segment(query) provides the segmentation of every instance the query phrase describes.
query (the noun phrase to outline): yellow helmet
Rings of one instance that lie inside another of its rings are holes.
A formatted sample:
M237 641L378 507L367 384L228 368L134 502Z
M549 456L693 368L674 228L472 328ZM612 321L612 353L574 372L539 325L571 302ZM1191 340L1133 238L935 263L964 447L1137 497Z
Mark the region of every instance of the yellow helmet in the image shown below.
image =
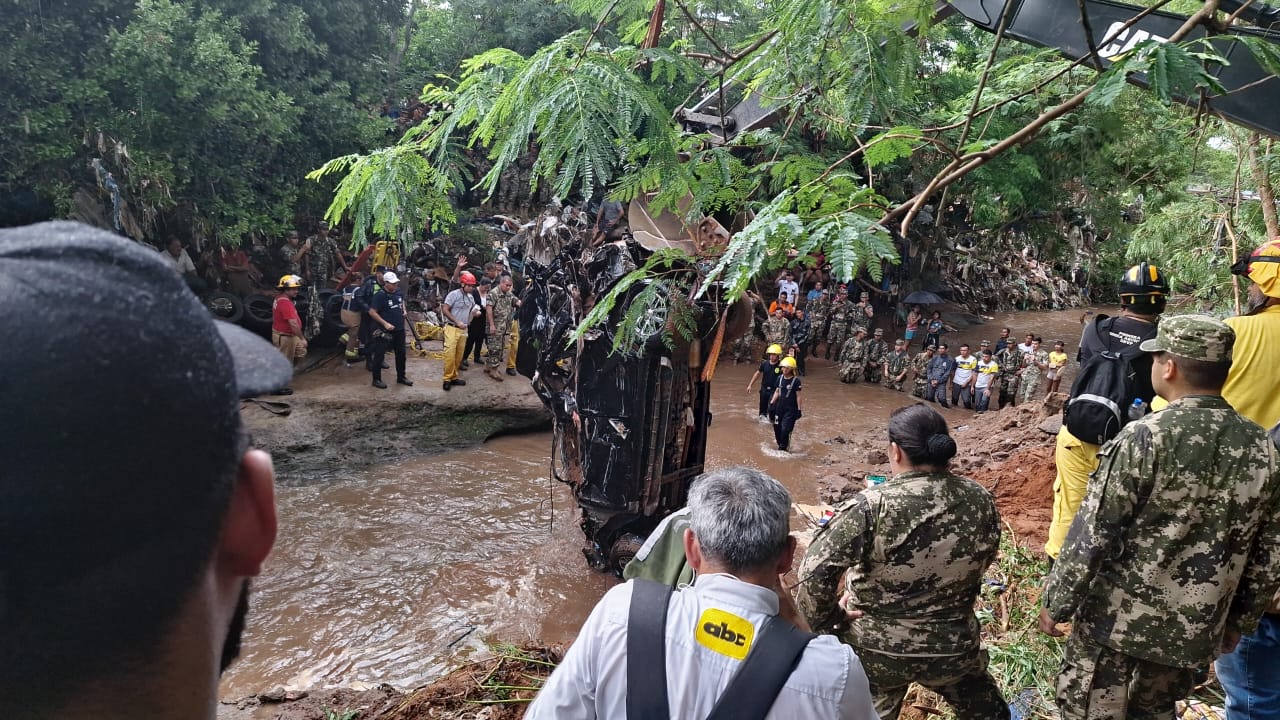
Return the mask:
M781 359L780 365L781 367L794 369L797 367L797 363L794 357L788 356Z
M775 343L770 345L766 350L766 355L773 354L782 354L782 349L780 345Z
M284 289L301 288L304 280L299 276L291 274L288 274L281 277L278 283L277 288Z
M1258 285L1263 294L1269 297L1280 297L1280 241L1271 241L1260 246L1247 256L1239 258L1232 268L1233 273L1247 278Z

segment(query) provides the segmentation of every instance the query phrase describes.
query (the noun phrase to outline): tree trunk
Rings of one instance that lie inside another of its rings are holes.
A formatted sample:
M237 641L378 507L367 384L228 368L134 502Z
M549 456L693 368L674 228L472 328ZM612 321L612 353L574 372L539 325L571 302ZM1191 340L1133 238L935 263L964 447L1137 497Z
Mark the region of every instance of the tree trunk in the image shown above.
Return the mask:
M419 4L418 0L411 0L406 14L402 43L398 51L393 50L392 56L388 61L387 94L388 99L393 98L396 91L396 84L398 83L400 66L410 46L414 25L414 20Z
M665 12L666 4L665 0L658 0L651 14L648 31L640 49L652 49L658 46L662 28L665 20Z
M1280 239L1280 221L1277 217L1277 211L1274 192L1270 177L1266 168L1266 164L1259 155L1258 150L1261 140L1260 133L1254 132L1249 135L1248 148L1248 156L1255 186L1261 202L1268 240Z

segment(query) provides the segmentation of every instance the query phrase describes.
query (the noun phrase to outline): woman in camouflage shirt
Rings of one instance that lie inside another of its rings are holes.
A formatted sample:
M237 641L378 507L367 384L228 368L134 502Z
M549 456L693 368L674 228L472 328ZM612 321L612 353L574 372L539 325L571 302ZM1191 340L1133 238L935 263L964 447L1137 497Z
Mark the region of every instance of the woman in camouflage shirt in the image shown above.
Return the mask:
M972 480L951 474L947 468L957 449L942 415L919 402L893 412L888 426L891 480L863 491L839 507L834 518L816 535L802 562L796 604L816 632L834 632L856 650L870 683L881 720L896 720L909 684L916 682L944 696L960 720L996 720L1009 717L1009 710L989 672L974 608L986 568L995 560L1000 536L1000 517L991 494ZM837 597L842 574L845 578L845 595Z

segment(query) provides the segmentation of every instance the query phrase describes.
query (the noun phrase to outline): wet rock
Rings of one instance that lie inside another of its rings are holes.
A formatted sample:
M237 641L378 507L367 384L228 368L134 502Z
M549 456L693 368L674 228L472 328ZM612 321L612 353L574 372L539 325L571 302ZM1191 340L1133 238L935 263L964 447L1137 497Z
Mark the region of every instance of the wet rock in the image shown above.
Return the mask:
M1036 427L1041 431L1051 435L1057 435L1063 424L1061 415L1056 414L1047 418Z
M886 464L890 461L885 450L881 448L873 448L866 451L863 456L863 462L869 465L877 465Z

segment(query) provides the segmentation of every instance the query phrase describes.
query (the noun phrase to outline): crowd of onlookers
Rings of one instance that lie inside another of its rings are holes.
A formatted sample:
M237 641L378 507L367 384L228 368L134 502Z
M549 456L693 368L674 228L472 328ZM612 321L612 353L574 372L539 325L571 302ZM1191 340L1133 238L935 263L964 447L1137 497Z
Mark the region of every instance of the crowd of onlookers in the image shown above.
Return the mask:
M1003 327L996 341L982 340L976 349L964 342L954 354L943 336L956 329L943 321L940 310L928 311L924 305L912 304L902 318L895 314L890 333L902 328L902 337L886 339L885 327L876 327L877 309L868 291L862 291L855 303L845 282L829 288L818 278L804 294L793 270L784 270L776 280L777 296L767 307L767 317L758 329L767 347L760 373L766 377L760 392L773 391L767 377L780 374L779 362L785 357L793 357L799 377L807 374L806 358L819 357L833 361L839 379L845 383L871 382L899 392L910 388L914 396L948 407L954 406L984 412L1030 401L1058 391L1069 359L1064 341L1056 340L1048 350L1039 336L1029 332L1020 344L1011 338L1011 328ZM757 327L752 326L730 348L736 364L746 357L754 362Z

